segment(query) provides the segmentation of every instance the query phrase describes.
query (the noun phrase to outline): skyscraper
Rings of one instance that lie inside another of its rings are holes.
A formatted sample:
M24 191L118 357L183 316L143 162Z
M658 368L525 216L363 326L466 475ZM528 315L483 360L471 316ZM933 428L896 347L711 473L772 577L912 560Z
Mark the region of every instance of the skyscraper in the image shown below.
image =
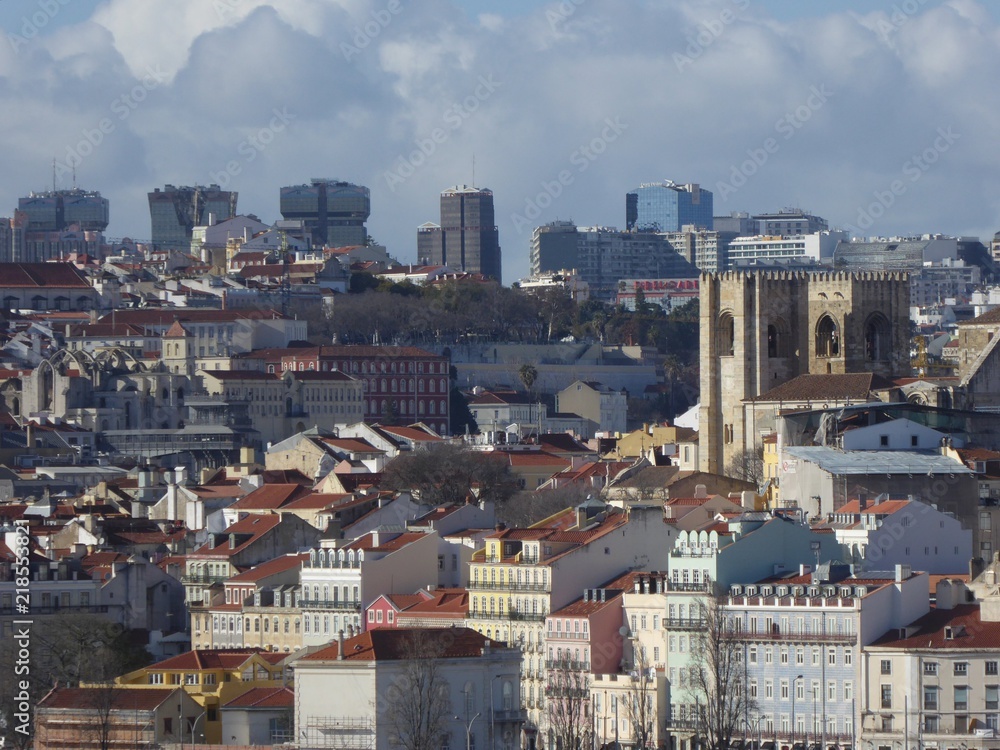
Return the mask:
M313 245L340 247L366 245L368 235L365 223L370 214L370 190L366 187L342 181L313 178L309 184L281 187L280 192L280 212L285 220L303 220L311 233Z
M646 183L626 194L626 231L665 232L678 232L686 225L707 229L713 229L713 195L711 191L701 189L698 184L679 185L669 180L659 183Z
M37 193L32 192L18 200L18 210L25 214L28 222L26 232L65 232L75 225L82 231L105 231L109 222L109 201L98 192L75 189L49 191Z
M217 223L235 217L238 192L222 190L216 183L205 187L175 186L167 184L162 191L158 188L148 195L151 220L151 241L155 247L190 250L193 227L209 224L209 214L214 215Z
M491 190L462 185L450 188L442 192L440 198L440 225L425 224L418 228L418 257L421 263L448 266L457 271L482 274L501 282L501 253L498 230L495 221L493 194Z

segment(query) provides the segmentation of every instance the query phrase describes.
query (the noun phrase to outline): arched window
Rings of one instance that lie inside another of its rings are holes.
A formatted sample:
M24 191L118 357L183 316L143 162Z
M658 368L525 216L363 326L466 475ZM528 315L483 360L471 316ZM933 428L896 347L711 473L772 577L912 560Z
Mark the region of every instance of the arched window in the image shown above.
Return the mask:
M836 323L832 317L828 315L823 315L819 321L816 328L815 347L817 357L834 357L839 355L840 345L840 338L839 329Z
M788 356L787 337L787 329L783 320L779 318L774 321L767 326L767 353L769 358L779 358Z
M735 331L732 313L726 312L721 314L718 320L716 335L717 352L719 356L732 356L734 353Z
M866 361L884 361L889 360L891 340L891 332L888 320L880 313L873 313L865 323L864 333Z

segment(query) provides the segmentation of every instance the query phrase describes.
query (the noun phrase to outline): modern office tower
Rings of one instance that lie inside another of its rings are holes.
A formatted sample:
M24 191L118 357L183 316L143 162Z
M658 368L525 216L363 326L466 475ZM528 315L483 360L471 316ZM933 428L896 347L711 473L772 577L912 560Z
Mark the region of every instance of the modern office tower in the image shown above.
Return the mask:
M280 212L285 220L303 220L312 234L312 241L315 246L343 247L365 245L368 237L365 223L370 215L370 190L366 187L336 180L313 178L309 184L281 187L280 192Z
M679 185L669 180L658 183L646 183L626 195L626 230L631 231L656 232L676 232L686 225L693 225L700 228L713 229L713 195L711 191L701 189L698 184Z
M828 229L828 222L824 219L797 208L784 208L776 213L758 214L752 217L757 224L755 233L766 236L781 236L785 237L818 233Z
M567 268L576 269L580 278L590 286L590 297L609 301L614 298L622 279L641 279L698 278L698 269L679 255L662 234L638 232L623 232L608 227L577 227L571 222L555 222L535 229L532 236L530 254L532 275Z
M222 190L219 185L178 187L168 184L163 189L157 188L152 193L148 193L151 221L151 240L153 245L159 248L190 249L193 227L210 224L209 217L214 216L216 222L224 221L236 215L238 192Z
M71 189L32 193L18 200L18 210L25 214L28 222L26 232L63 232L75 227L83 231L105 231L109 222L109 201L98 192L79 189Z
M425 224L418 227L418 258L421 263L432 265L444 265L454 270L469 273L478 273L501 282L501 253L498 230L495 221L493 194L491 190L461 185L442 191L440 199L440 225Z

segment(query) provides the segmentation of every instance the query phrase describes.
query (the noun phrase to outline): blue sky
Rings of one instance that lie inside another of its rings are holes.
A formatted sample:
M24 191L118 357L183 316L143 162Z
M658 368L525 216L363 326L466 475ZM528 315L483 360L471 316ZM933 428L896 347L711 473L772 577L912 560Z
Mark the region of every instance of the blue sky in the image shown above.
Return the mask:
M369 231L403 261L415 261L416 226L437 219L439 191L470 180L473 155L479 186L493 188L507 282L527 274L531 228L561 218L583 225L623 226L625 193L640 183L664 179L698 183L715 193L715 215L799 206L859 235L946 233L989 237L1000 228L1000 159L992 126L1000 117L1000 92L993 81L1000 66L1000 3L977 0L897 0L890 2L811 0L581 0L561 16L559 2L520 0L170 0L13 0L0 0L0 21L10 43L0 45L0 216L10 215L21 195L50 186L54 158L60 187L76 182L111 199L110 237L150 235L145 193L157 185L222 183L240 192L239 211L276 220L278 187L322 176L357 181L373 190Z

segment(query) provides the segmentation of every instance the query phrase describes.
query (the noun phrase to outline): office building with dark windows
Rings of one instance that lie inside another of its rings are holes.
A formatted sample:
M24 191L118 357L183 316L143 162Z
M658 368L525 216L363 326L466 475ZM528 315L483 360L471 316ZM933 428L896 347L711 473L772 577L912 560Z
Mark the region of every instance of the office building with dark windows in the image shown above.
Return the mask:
M148 194L151 222L151 241L158 249L190 249L194 227L214 224L232 218L236 215L238 192L222 190L219 185L178 187L168 184L163 189L157 188Z
M421 263L429 265L444 265L456 271L481 274L501 282L501 252L498 229L495 220L493 193L489 190L462 185L442 191L440 201L440 224L423 224L418 229L418 257Z
M302 220L312 236L312 243L317 246L345 247L366 245L368 236L365 223L370 215L371 202L369 188L338 180L313 178L309 184L281 187L280 192L280 211L284 220Z

